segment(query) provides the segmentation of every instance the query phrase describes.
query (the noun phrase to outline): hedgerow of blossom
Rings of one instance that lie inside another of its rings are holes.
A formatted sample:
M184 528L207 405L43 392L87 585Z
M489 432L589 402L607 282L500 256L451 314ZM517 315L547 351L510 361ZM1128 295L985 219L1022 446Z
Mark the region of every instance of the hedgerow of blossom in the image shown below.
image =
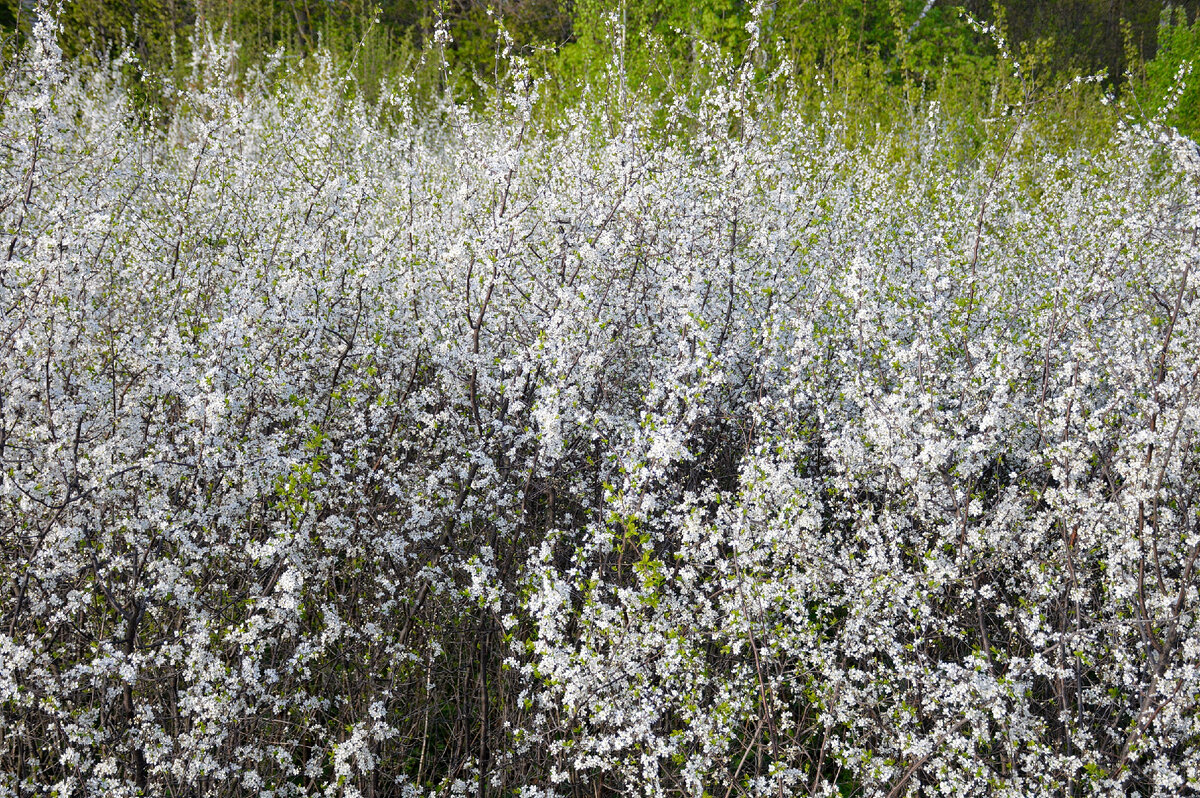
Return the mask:
M1124 126L1105 150L1060 152L1037 139L1023 109L998 110L991 146L964 162L937 107L872 144L850 144L847 120L733 63L705 97L651 102L635 91L594 92L552 123L538 119L535 82L517 66L486 112L419 102L404 84L368 105L328 59L234 77L232 44L209 39L158 127L134 111L118 63L88 71L64 62L48 16L3 78L0 304L0 795L865 795L1182 795L1200 786L1200 518L1198 235L1200 160L1194 145L1158 123Z

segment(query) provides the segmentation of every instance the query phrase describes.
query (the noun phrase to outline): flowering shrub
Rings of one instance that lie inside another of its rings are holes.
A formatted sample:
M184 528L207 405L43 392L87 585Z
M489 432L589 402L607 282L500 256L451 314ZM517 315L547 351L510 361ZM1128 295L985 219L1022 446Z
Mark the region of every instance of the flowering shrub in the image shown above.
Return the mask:
M704 97L648 104L634 91L592 96L551 124L534 121L535 87L516 69L486 115L447 102L422 111L401 85L368 106L327 62L230 78L231 47L210 40L163 126L142 124L113 68L84 72L62 62L45 18L28 50L4 71L0 283L0 795L907 795L1182 795L1200 785L1199 356L1196 274L1200 156L1191 142L1160 127L1125 127L1103 151L1057 153L1041 145L1021 108L993 119L993 147L964 162L936 107L869 146L850 146L844 117L801 113L808 99L725 64L728 79Z

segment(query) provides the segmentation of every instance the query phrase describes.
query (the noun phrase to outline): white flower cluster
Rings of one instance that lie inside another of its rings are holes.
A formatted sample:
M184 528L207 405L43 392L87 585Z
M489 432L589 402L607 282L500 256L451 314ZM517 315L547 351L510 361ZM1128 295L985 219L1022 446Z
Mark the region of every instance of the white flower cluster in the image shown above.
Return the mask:
M0 795L830 795L1179 795L1200 789L1200 344L1198 188L1194 146L1159 130L1124 129L1105 151L1059 153L1026 130L966 163L935 110L908 130L852 147L842 118L811 113L799 89L757 88L743 69L701 99L657 106L629 94L587 97L553 125L534 122L531 80L515 80L486 113L420 105L401 85L367 106L326 59L298 72L229 77L230 46L208 42L162 130L139 123L114 69L84 72L62 63L50 30L0 76L0 578Z

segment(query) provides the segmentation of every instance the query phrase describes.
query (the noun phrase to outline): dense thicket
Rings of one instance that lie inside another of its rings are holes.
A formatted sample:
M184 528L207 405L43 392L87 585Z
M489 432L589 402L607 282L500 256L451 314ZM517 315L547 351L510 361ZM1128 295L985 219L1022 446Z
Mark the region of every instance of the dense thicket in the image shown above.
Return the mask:
M186 73L161 76L167 116L148 120L123 61L87 67L63 59L46 15L0 78L0 795L22 796L755 795L1181 795L1200 788L1200 441L1197 258L1200 253L1200 150L1176 130L1128 105L1094 148L1075 146L1049 113L1087 85L1066 86L1052 101L1028 92L1025 68L1008 59L984 117L966 122L919 98L887 128L864 130L836 93L791 71L760 72L753 25L743 58L707 53L703 94L633 84L616 50L578 100L547 116L538 104L545 81L513 57L478 107L461 104L448 65L432 56L441 88L385 80L371 103L328 55L243 70L228 39L198 40Z
M358 18L369 18L377 8L380 22L399 38L428 39L439 16L448 20L466 39L488 25L489 10L504 17L525 43L565 44L588 34L597 11L623 9L627 22L644 31L668 32L673 27L710 38L743 37L742 25L752 17L753 5L742 0L628 0L623 5L592 0L507 0L503 2L412 0L386 0L374 4L358 0L318 3L289 0L238 0L229 3L206 0L139 0L131 3L108 0L79 0L65 5L65 21L73 38L93 27L99 34L117 42L124 31L148 51L162 47L170 33L183 38L197 19L233 24L249 45L270 50L270 44L294 39L309 43L318 35L358 34ZM1059 63L1091 69L1121 65L1125 50L1122 21L1130 26L1135 46L1145 55L1153 53L1155 27L1166 5L1196 13L1195 1L1166 3L1161 0L1119 0L1105 4L1075 0L968 0L957 2L915 0L826 0L821 3L779 2L770 10L782 18L778 31L795 41L818 30L829 33L845 27L854 39L877 44L893 37L896 14L907 25L920 17L924 26L941 27L961 8L978 17L1005 19L1017 41L1053 40ZM3 0L0 23L13 27L22 12L30 19L32 4ZM485 34L481 48L488 49L490 36Z

